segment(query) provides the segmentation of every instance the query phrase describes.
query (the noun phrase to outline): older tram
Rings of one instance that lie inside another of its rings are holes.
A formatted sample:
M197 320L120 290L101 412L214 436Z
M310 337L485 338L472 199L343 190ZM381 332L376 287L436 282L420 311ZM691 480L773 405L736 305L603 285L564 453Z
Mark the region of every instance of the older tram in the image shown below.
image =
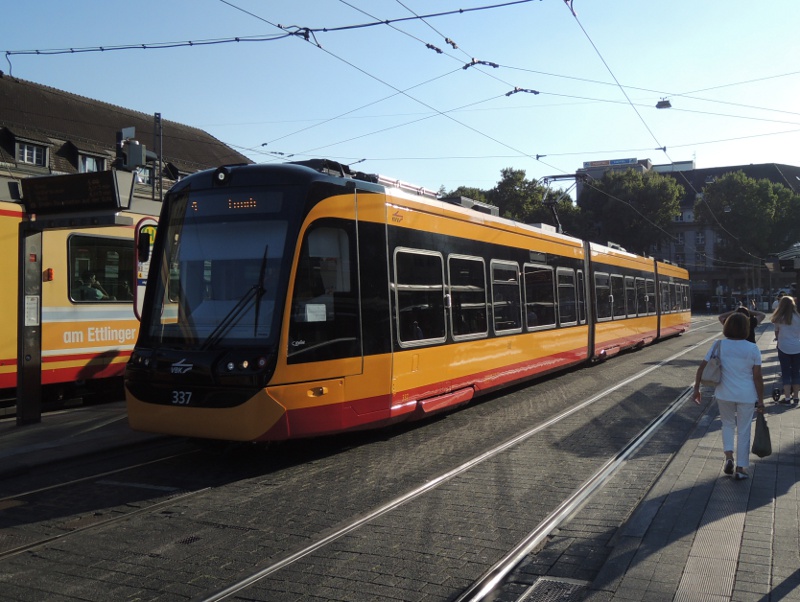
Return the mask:
M51 403L77 396L105 398L107 393L121 394L123 372L135 342L139 327L134 310L137 269L134 237L140 220L148 219L152 224L161 204L124 194L123 203L111 192L120 181L132 190L132 174L120 174L115 171L24 179L22 183L24 193L18 202L0 201L0 252L7 261L6 279L0 290L0 304L4 311L4 321L0 329L0 413L17 413L18 420L30 411L31 421L37 421L39 412Z

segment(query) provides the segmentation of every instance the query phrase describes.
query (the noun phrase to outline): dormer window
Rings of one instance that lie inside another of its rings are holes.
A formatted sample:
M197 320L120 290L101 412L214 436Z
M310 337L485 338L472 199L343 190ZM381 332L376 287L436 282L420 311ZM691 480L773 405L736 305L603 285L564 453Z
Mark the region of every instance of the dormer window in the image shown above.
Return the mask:
M79 172L84 173L99 172L105 170L105 159L96 156L80 154L79 157Z
M152 175L152 168L148 167L140 166L135 169L136 183L143 184L151 184L153 180Z
M45 168L46 164L47 149L43 146L34 144L27 142L17 142L17 158L18 162Z

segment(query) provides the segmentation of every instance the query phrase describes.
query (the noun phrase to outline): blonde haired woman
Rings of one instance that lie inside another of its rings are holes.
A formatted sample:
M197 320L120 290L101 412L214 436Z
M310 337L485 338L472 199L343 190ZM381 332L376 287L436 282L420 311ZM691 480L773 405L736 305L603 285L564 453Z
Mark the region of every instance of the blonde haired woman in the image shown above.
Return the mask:
M798 392L800 392L800 314L798 314L794 299L789 295L782 297L771 319L775 327L779 360L781 368L784 397L781 403L787 404L793 402L798 404Z

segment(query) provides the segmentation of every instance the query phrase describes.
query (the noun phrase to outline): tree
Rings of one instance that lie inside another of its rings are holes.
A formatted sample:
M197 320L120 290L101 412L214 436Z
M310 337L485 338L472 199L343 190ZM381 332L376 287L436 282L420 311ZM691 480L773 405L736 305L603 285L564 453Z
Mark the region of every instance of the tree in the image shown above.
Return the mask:
M532 208L536 184L526 179L524 170L517 170L510 168L503 168L501 172L501 179L494 188L487 192L488 201L497 206L501 216L520 221L525 221Z
M464 186L460 186L454 190L449 192L445 192L444 187L440 188L439 193L442 197L465 197L476 201L487 202L486 192L478 188Z
M601 179L585 183L578 204L587 221L584 237L603 244L614 242L634 253L646 255L652 246L670 236L667 231L680 208L680 200L685 190L672 178L652 171L643 173L631 169L624 171L608 171Z
M739 171L726 174L713 183L706 186L701 197L695 205L695 215L700 224L715 230L721 242L714 255L722 260L748 262L785 249L798 240L797 226L800 222L800 197L787 188L764 179L756 180Z

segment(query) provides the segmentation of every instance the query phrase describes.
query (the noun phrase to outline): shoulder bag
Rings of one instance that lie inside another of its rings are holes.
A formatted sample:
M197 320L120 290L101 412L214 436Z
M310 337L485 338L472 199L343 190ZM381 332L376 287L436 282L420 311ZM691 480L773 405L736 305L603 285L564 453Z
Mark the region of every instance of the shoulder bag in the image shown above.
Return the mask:
M711 356L703 370L700 381L702 385L715 387L720 383L722 371L721 357L721 341L717 341L714 346Z

